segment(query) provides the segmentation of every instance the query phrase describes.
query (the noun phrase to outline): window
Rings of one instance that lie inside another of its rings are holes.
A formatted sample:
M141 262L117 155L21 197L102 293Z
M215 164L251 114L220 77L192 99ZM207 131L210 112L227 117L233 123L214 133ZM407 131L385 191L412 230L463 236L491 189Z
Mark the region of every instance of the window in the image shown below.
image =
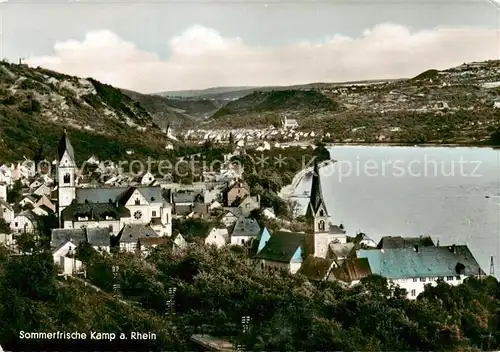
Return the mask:
M70 182L71 177L69 173L66 173L63 178L63 183L65 184L69 184Z
M324 215L324 214L323 210L320 210L319 215L319 216L323 217Z
M411 291L411 296L414 297L416 296L416 291L417 290L413 289Z
M318 225L319 231L324 231L325 229L325 223L322 219L321 221L319 221Z
M460 281L461 279L461 277L459 276L454 277L456 278L456 280Z
M15 222L15 227L18 227L18 222Z
M265 263L261 262L261 269L264 269L264 264Z
M446 281L453 281L453 276L448 276L446 279Z
M241 242L242 246L244 243L244 239L242 239Z
M413 278L413 282L417 282L417 278Z
M156 217L157 216L156 211L152 211L152 217Z
M426 282L426 278L420 278L420 282Z
M140 200L138 199L135 200L135 205L140 205Z

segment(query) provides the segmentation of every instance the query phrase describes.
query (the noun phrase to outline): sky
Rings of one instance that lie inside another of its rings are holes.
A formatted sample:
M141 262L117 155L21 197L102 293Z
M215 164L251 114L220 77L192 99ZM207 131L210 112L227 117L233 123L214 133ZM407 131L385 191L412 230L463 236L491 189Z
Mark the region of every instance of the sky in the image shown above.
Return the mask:
M2 28L0 56L16 62L23 57L26 63L81 77L92 77L102 82L144 93L226 86L290 85L317 82L338 82L358 80L402 78L412 77L428 69L446 69L466 62L500 58L500 4L486 1L449 0L399 1L356 1L279 1L158 1L43 1L4 0L0 5Z

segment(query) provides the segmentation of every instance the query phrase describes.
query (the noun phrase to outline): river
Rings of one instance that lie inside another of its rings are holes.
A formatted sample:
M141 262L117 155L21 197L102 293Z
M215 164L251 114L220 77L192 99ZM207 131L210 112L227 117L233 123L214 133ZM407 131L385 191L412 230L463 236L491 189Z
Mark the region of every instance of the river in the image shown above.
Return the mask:
M397 147L335 146L330 148L331 157L338 162L320 169L324 198L333 223L344 225L351 236L361 231L377 242L383 236L413 236L428 235L441 245L456 244L467 244L485 272L490 273L490 256L494 257L496 278L500 276L500 150L485 148ZM295 196L309 190L311 177L305 177L295 190ZM294 198L303 206L308 203L306 198Z

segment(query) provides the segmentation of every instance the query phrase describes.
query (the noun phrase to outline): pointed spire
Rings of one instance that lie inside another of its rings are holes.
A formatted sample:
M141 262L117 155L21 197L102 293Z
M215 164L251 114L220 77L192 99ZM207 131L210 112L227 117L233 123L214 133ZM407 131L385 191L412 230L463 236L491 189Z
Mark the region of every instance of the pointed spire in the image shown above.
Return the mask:
M67 134L66 129L64 129L64 132L62 137L60 140L58 150L58 159L60 162L65 152L68 152L68 154L72 161L74 161L74 151Z
M318 162L317 164L317 159L314 160L313 177L311 186L310 199L310 203L315 213L323 202L322 195L322 191L319 171Z

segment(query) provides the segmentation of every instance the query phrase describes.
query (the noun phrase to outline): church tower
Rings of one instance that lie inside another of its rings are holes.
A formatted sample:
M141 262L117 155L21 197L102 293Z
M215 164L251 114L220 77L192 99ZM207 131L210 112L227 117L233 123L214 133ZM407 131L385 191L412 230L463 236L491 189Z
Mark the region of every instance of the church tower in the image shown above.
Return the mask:
M318 257L325 258L328 250L328 246L332 239L330 233L330 224L329 217L323 197L319 172L319 168L316 159L314 165L312 182L310 195L310 199L305 216L307 221L309 236L312 236L312 241L314 244L314 256Z
M76 197L76 187L77 167L74 155L74 150L65 131L60 141L58 149L57 179L58 185L58 213L61 220L61 212L68 206L69 206Z

